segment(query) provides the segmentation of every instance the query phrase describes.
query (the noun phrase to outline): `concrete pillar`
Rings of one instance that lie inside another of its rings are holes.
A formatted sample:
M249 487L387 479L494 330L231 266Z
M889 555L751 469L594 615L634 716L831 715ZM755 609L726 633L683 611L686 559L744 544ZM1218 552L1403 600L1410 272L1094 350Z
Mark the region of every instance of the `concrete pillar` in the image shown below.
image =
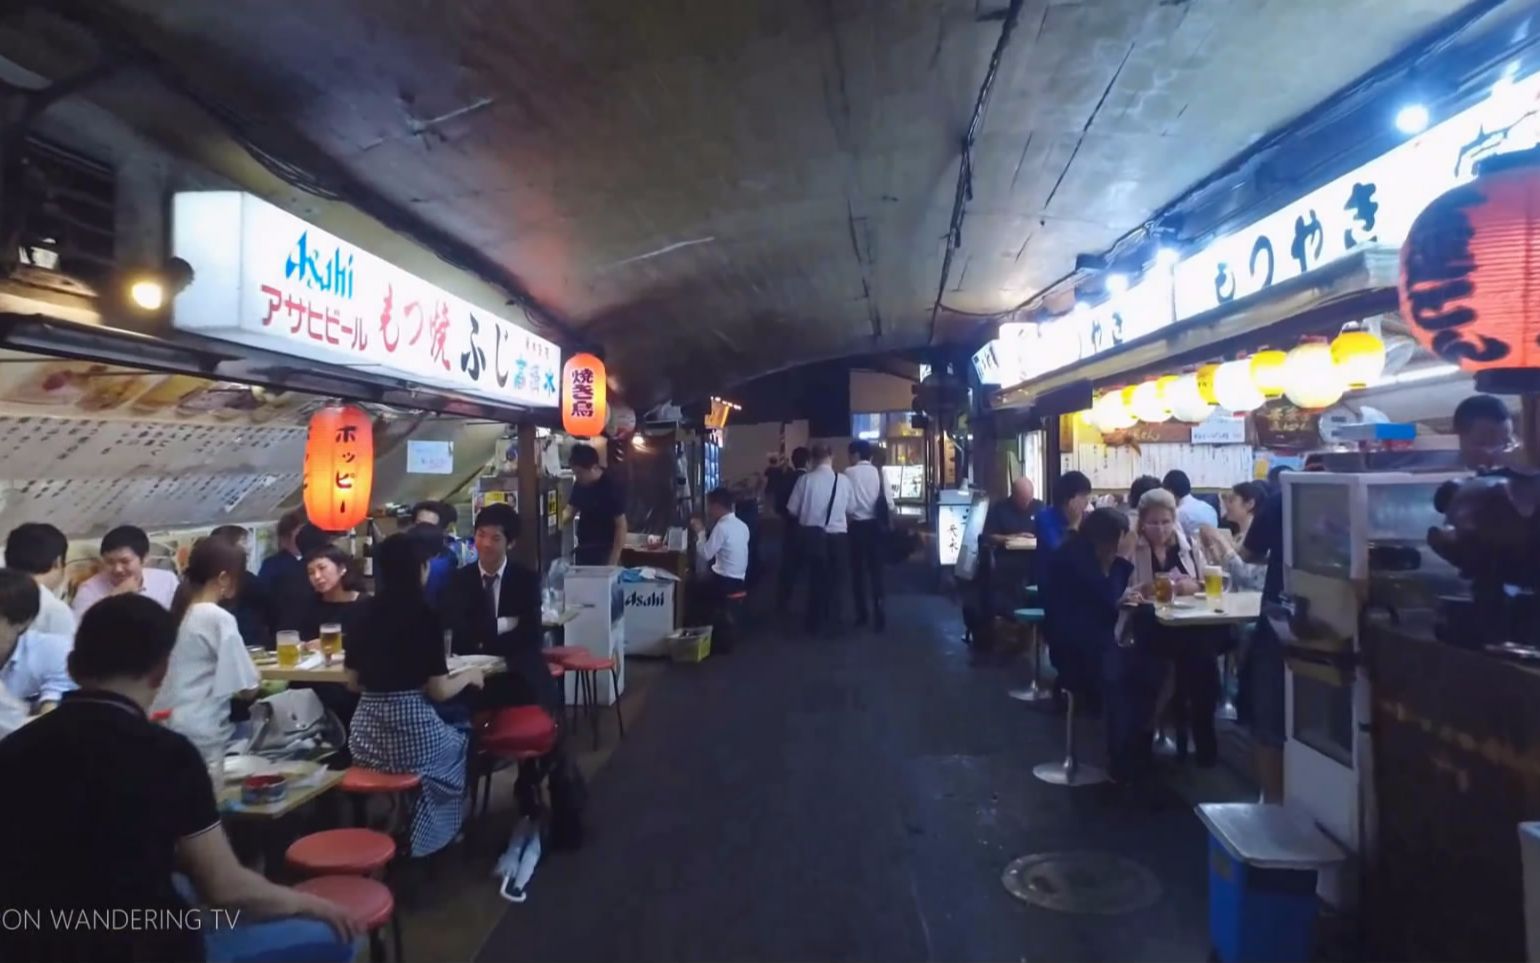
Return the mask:
M543 560L538 557L541 539L540 472L536 427L531 422L517 425L517 449L519 454L517 477L520 530L516 554L517 561L539 573Z

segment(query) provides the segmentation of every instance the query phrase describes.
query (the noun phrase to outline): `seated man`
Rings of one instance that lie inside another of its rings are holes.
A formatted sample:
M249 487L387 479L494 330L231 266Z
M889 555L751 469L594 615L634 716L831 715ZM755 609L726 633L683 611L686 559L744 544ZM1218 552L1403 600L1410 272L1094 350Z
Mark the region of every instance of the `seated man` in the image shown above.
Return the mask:
M93 605L107 597L123 594L143 594L169 610L179 583L177 576L171 571L143 567L150 550L149 535L137 527L125 525L109 531L100 544L102 570L78 586L72 610L78 619Z
M25 722L34 705L39 712L50 711L66 692L76 688L67 671L67 660L72 644L71 637L41 633L28 629L38 614L42 591L29 574L11 569L0 569L0 686L14 701L8 704L9 712L0 712L0 735L4 735ZM18 719L15 713L19 703L25 714Z
M0 959L104 959L142 960L261 959L351 960L355 927L340 906L274 883L239 865L222 827L209 775L201 756L185 738L148 720L145 714L165 676L177 631L168 611L152 601L132 594L103 600L83 615L68 666L82 689L65 695L58 709L0 741L0 772L25 774L29 790L0 794L0 825L26 828L9 839L0 868L0 906L37 926L0 926ZM130 913L135 925L67 925L59 914ZM223 912L202 917L179 895L175 872L185 873L201 901Z
M707 513L713 524L708 535L700 518L692 518L690 525L698 537L705 535L697 544L697 558L708 568L694 592L708 608L708 617L714 620L722 602L729 596L745 591L750 545L750 533L746 524L735 515L732 494L726 488L717 488L707 495Z

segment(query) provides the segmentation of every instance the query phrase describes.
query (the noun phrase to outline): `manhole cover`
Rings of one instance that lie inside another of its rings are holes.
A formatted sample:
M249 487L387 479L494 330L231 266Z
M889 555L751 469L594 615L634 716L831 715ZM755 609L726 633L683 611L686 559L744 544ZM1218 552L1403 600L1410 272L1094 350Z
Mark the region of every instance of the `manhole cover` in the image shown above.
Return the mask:
M1153 874L1136 862L1113 854L1094 852L1033 853L1019 858L1008 864L1002 878L1005 888L1015 897L1031 904L1059 912L1105 915L1123 914L1151 906L1161 898L1162 890Z

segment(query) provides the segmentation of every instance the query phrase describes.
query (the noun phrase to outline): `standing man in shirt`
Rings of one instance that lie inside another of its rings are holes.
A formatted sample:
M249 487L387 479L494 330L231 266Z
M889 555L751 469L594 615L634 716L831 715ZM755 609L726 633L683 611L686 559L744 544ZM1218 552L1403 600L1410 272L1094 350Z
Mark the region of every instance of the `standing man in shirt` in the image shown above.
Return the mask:
M868 598L870 600L875 630L883 631L886 625L882 551L884 534L891 513L880 471L871 461L871 443L865 440L855 440L848 447L851 464L843 474L849 485L849 535L856 628L866 627L868 620Z
M66 694L57 710L0 740L0 772L28 774L29 790L0 793L0 825L26 828L9 839L0 866L0 906L20 916L36 915L42 926L0 926L0 959L39 960L353 959L355 928L347 911L318 897L274 884L239 863L226 837L205 763L188 739L148 720L146 714L166 673L177 630L167 609L134 592L103 599L82 616L68 668L82 689ZM118 911L137 915L143 926L59 926L49 911L74 914ZM174 876L185 873L199 902L223 911L218 917L196 917Z
M792 451L790 469L782 472L778 480L778 487L775 493L775 509L782 522L782 534L778 594L778 607L783 611L788 609L796 583L801 573L802 563L798 539L798 521L788 508L789 499L798 482L807 472L809 453L807 448L799 446Z
M1466 468L1476 471L1507 467L1520 460L1513 456L1518 447L1515 436L1512 416L1506 404L1497 396L1478 394L1462 400L1453 413L1453 426L1459 440L1459 448L1462 462Z
M1191 481L1186 473L1178 469L1167 472L1160 485L1177 499L1177 522L1190 542L1196 543L1204 526L1217 528L1219 521L1217 511L1205 501L1193 495Z
M156 601L169 610L179 583L176 573L162 569L145 568L144 562L150 551L149 536L139 527L124 525L110 530L99 545L103 569L81 584L76 592L73 608L77 621L93 605L105 598L123 594L141 594Z
M5 563L7 567L29 573L40 588L40 609L31 627L33 631L71 638L75 634L76 620L70 608L57 594L64 579L68 543L64 534L55 526L44 523L26 523L15 528L8 535L5 548Z
M1284 790L1283 750L1286 739L1285 663L1282 644L1267 619L1263 617L1257 621L1239 673L1240 688L1237 703L1240 722L1249 729L1253 748L1254 766L1264 803L1282 803ZM1262 604L1280 601L1284 579L1283 507L1284 496L1281 484L1259 507L1239 551L1241 559L1250 564L1267 563Z
M826 444L815 444L809 451L813 467L797 481L788 500L788 510L797 523L797 537L803 564L807 570L809 591L805 624L808 634L814 634L822 628L836 628L840 618L838 598L843 560L847 557L848 512L851 486L832 469L832 452Z
M574 557L576 565L619 566L627 532L625 494L623 489L601 466L597 450L591 445L581 443L574 446L569 457L569 466L574 474L575 481L563 519L564 525L575 513L578 519Z

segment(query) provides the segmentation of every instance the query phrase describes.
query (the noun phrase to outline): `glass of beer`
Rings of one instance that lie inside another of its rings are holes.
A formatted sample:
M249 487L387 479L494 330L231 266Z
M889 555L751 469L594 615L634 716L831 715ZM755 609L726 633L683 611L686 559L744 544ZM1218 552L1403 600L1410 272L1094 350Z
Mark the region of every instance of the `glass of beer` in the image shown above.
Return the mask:
M297 631L286 630L276 633L276 639L277 661L279 668L291 669L296 667L300 660L300 637Z
M326 623L319 626L319 633L321 648L326 664L330 665L334 657L343 650L343 633L341 625L337 623Z
M1155 601L1158 605L1167 606L1172 603L1174 595L1174 583L1169 573L1157 573L1154 577L1154 583Z
M1209 565L1204 568L1204 590L1213 609L1217 611L1222 609L1223 605L1224 579L1224 572L1221 566Z

